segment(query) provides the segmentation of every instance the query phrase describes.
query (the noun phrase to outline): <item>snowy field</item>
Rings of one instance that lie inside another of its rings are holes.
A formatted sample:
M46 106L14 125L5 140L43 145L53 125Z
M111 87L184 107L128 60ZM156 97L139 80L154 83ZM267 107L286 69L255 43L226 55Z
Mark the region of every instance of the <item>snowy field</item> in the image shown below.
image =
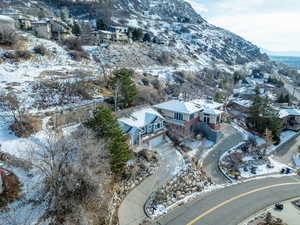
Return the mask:
M10 170L17 176L21 184L21 198L9 204L7 212L1 212L0 217L1 225L22 224L26 225L37 224L47 224L47 220L46 222L37 221L37 218L39 218L44 214L45 206L42 201L37 203L31 203L40 199L40 191L42 187L42 182L44 177L39 170L35 167L28 170L25 170L21 168L17 168L2 162L0 162L0 167ZM47 116L43 121L42 130L39 132L27 138L21 138L17 137L9 131L10 120L0 119L0 138L1 152L4 152L23 160L37 164L35 160L37 156L34 152L38 150L41 146L45 146L51 138L51 135L46 128L46 124L49 118ZM66 127L63 131L66 136L76 129L79 125L74 125L70 127Z

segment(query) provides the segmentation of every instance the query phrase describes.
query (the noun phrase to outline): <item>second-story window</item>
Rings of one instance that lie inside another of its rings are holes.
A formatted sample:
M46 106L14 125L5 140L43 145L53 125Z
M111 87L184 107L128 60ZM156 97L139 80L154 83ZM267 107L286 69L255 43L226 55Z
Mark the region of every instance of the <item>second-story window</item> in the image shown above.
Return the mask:
M174 113L174 119L179 120L183 120L183 114L181 113Z

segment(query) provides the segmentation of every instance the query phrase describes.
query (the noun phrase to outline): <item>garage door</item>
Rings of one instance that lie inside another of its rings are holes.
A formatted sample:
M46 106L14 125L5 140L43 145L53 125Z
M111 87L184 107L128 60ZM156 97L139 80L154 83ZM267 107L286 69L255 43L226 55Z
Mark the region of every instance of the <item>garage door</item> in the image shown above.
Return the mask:
M149 145L150 147L154 147L161 144L163 141L163 136L159 136L149 141Z

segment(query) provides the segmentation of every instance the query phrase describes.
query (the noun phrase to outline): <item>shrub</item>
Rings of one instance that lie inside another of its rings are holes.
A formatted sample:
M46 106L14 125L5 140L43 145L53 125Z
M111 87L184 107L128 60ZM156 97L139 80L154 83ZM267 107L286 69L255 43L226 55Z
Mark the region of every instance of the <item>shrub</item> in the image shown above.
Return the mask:
M156 89L158 90L161 89L161 85L159 80L157 79L155 79L151 81L152 86Z
M72 50L74 51L69 51L70 56L74 59L74 60L79 61L83 59L89 59L89 54L87 52L83 51L76 51Z
M0 44L11 46L16 44L17 43L19 38L15 30L11 28L5 26L0 28Z
M163 51L159 57L158 55L158 62L159 60L160 64L165 65L171 64L172 62L172 60L171 53L166 51Z
M33 50L36 54L40 54L40 55L44 56L48 54L48 52L44 45L37 45L39 46L35 46Z
M31 52L27 50L17 50L19 51L15 51L17 52L15 53L17 57L18 58L26 60L29 60L32 56Z
M20 59L29 60L32 56L31 52L26 50L20 50L16 51L11 51L5 52L3 56L8 59L12 60L19 63Z
M23 116L25 117L21 120L16 120L12 125L11 123L10 128L14 133L17 137L19 137L26 138L39 131L41 127L41 121L38 120L34 118L27 116Z
M9 51L7 52L5 52L3 56L4 58L12 60L16 62L19 61L19 60L15 52Z
M73 38L65 40L65 44L69 50L82 51L84 50L82 48L82 44L81 40L80 40L76 38Z

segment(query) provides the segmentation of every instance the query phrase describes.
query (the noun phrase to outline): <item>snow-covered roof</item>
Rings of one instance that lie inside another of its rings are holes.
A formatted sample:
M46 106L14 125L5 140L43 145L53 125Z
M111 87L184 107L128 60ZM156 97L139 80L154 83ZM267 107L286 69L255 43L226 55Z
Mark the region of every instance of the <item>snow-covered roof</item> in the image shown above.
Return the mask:
M233 93L236 94L240 94L251 95L255 94L255 92L253 88L250 88L243 87L239 88L233 89Z
M245 80L248 84L252 86L256 86L256 81L253 79L249 77L246 77Z
M280 108L279 114L279 118L283 118L289 116L300 116L300 110L293 108Z
M0 15L0 21L4 21L9 23L13 23L16 21L14 19L8 16L2 15Z
M190 101L194 104L199 107L213 109L218 109L222 107L223 105L224 104L220 103L207 99L198 99Z
M219 115L223 113L222 111L215 109L209 108L205 108L203 111L203 113L213 115Z
M232 103L235 103L246 108L248 108L252 105L252 101L250 100L242 99L239 98L231 100Z
M119 123L123 123L131 127L142 128L151 123L158 117L162 119L164 119L164 117L159 113L157 111L150 107L147 107L134 112L133 112L129 115L125 117L118 119Z
M177 100L171 100L160 104L154 105L154 107L159 109L182 113L189 114L195 113L200 111L204 108L200 107L197 107L194 103Z

